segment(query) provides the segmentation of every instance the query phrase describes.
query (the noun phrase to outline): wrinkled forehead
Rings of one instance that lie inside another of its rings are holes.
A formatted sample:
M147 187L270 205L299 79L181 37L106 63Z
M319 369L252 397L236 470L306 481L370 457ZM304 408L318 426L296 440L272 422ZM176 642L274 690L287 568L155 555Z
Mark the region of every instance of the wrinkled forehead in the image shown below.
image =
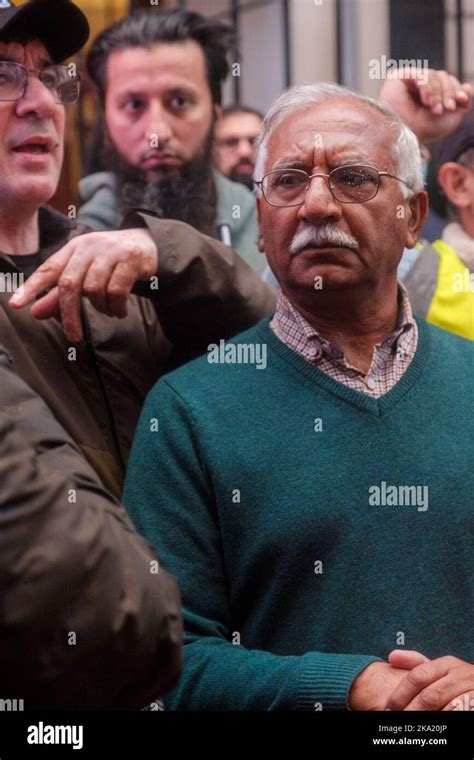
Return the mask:
M269 140L265 171L271 170L275 164L286 163L304 164L310 167L323 163L340 165L344 161L365 161L373 164L380 168L394 169L393 147L398 135L398 127L386 116L369 105L348 99L333 98L316 105L301 109L288 116L276 127Z
M40 40L34 40L26 42L13 41L5 42L0 40L0 60L9 60L19 63L32 62L35 66L39 64L51 63L51 58L45 46Z

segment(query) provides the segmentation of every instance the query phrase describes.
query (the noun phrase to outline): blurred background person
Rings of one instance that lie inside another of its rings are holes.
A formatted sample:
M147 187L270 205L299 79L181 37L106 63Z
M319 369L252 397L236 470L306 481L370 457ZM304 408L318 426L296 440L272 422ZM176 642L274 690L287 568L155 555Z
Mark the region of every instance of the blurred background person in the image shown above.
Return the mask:
M425 187L428 193L430 203L428 216L421 233L421 238L430 242L432 242L440 237L443 229L447 223L447 212L445 200L438 183L436 167L433 157L433 151L434 145L429 146L424 144L420 145L422 161L422 169L425 180Z
M253 191L253 176L256 154L255 146L260 132L264 116L259 112L244 106L231 106L223 110L221 118L217 121L215 137L214 156L217 169L224 175L233 181L240 182Z
M439 184L446 199L450 221L441 231L439 238L430 244L426 241L412 251L410 266L403 278L415 310L429 322L474 341L474 112L471 108L468 115L454 132L437 143L434 154L434 165L437 171Z
M257 247L258 232L254 197L245 188L230 181L212 167L212 151L215 123L221 112L222 85L229 71L229 59L234 42L232 29L218 21L210 20L194 13L182 11L158 12L152 10L139 12L104 30L93 43L87 59L88 72L98 91L106 129L105 160L110 171L83 178L78 187L83 204L79 212L79 221L92 228L101 230L118 228L129 209L138 207L158 213L161 217L183 221L233 247L255 271L263 271L265 259Z

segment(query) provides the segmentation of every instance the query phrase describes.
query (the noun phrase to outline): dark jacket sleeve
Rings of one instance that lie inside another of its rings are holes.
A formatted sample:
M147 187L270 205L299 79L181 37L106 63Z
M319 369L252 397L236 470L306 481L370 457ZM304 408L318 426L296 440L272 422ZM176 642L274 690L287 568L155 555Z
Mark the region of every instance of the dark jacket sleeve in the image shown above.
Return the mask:
M124 510L101 485L98 478L42 400L12 372L6 353L0 349L0 652L0 680L3 698L24 699L24 708L108 709L139 708L176 685L182 666L182 629L179 594L175 580L160 567L149 544L136 533Z
M273 313L276 301L276 293L232 249L216 240L200 233L190 226L182 222L160 219L148 213L136 212L128 215L123 227L147 226L157 246L159 258L157 281L139 283L133 292L152 299L160 322L169 340L183 348L195 353L204 351L209 343L229 338L252 326L261 319Z

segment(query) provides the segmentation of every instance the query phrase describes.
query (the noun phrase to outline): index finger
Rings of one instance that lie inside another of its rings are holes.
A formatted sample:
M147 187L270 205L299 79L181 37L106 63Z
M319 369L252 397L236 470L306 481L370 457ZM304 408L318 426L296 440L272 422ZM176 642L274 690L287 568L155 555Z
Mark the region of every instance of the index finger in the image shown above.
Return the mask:
M68 262L73 252L73 241L70 241L59 251L47 259L23 284L20 290L17 291L9 301L9 305L14 308L20 309L32 302L35 298L53 286L57 284L60 276Z

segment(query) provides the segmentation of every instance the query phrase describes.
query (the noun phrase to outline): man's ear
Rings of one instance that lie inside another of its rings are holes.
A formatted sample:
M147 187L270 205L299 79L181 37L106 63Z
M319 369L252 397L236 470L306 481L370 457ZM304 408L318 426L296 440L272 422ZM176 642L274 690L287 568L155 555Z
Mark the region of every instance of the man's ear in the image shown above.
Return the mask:
M473 176L471 171L466 167L454 162L447 162L441 166L438 176L439 182L446 196L451 203L460 209L467 208L472 205L473 197Z
M215 104L213 106L214 117L215 121L217 121L221 119L223 110L221 105Z
M259 227L259 231L258 248L260 252L264 253L265 249L263 237L261 231L261 204L263 200L261 196L256 196L256 204L257 218Z
M415 246L419 238L421 230L427 218L429 206L428 195L426 191L419 191L407 200L408 216L406 230L406 247L411 248Z

